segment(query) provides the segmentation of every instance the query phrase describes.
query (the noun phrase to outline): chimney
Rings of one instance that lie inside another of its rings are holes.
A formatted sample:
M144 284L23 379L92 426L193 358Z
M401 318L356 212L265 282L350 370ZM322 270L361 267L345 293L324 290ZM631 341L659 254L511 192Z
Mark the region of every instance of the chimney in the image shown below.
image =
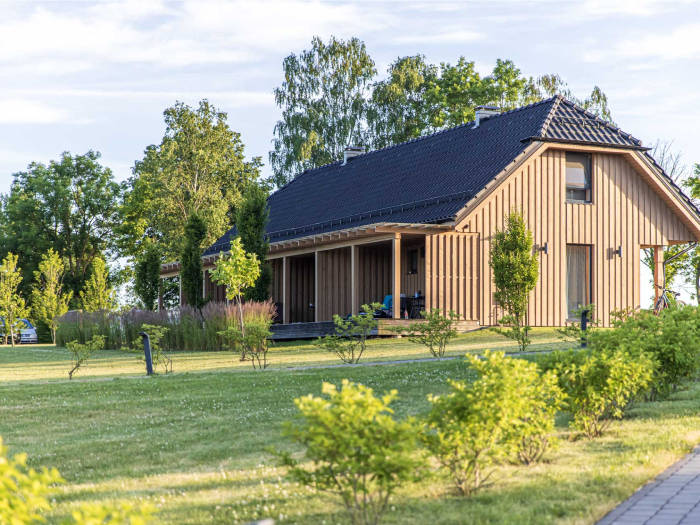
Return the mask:
M500 109L496 106L477 106L475 109L475 117L474 128L478 127L481 121L493 116L500 114Z
M353 158L361 155L365 153L365 149L364 146L347 146L344 151L343 161L342 165L346 165L349 160Z

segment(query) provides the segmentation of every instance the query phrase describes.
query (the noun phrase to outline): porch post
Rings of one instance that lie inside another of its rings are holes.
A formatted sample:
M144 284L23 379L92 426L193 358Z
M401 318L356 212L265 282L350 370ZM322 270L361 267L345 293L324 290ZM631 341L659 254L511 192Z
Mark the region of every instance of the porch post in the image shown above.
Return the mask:
M282 285L283 289L282 294L283 311L282 320L283 324L286 324L290 322L290 304L289 306L290 295L289 286L290 288L289 268L289 264L288 257L284 255L283 260Z
M393 318L398 319L401 317L400 305L401 289L401 233L395 233L392 243L392 260L393 288L392 292L393 310Z
M352 245L351 248L351 312L353 316L359 313L359 296L357 288L358 284L358 245Z
M655 305L661 294L661 288L660 288L663 284L663 247L659 245L654 246L654 287Z
M163 278L160 278L159 281L158 298L158 302L157 311L162 311L164 307L163 300Z
M318 249L314 253L314 321L319 322L319 266L318 262L319 260L318 253Z

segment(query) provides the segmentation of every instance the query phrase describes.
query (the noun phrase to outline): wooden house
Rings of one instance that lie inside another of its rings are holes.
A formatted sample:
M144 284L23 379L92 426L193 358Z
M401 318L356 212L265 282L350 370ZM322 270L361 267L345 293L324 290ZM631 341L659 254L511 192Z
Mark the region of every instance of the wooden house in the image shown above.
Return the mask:
M268 233L274 278L270 294L279 305L283 324L331 321L333 315L355 313L363 303L382 302L384 296L418 298L422 307L456 311L464 328L494 325L503 313L495 301L489 258L492 235L504 226L504 219L511 210L520 211L533 235L540 265L540 278L530 298L528 316L530 326L563 326L580 305L594 303L602 325L609 325L612 311L640 306L640 248L654 247L658 266L663 247L700 239L699 211L657 164L639 140L558 96L501 114L496 108L477 108L476 121L367 154L350 149L343 160L305 172L270 196ZM204 253L205 266L226 250L233 231L226 234ZM205 276L205 294L223 300L223 293ZM393 301L392 317L405 318L407 301ZM164 274L176 267L165 265Z

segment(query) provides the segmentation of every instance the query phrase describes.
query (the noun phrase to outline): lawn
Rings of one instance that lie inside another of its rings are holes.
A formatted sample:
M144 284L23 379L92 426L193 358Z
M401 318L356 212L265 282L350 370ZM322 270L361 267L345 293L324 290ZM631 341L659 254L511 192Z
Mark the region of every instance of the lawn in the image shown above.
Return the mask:
M319 394L322 381L340 382L344 377L367 384L380 392L396 387L401 396L396 405L398 415L420 415L428 409L427 394L445 391L445 378L469 378L470 372L461 360L403 363L382 366L253 371L228 354L175 354L175 374L148 378L141 376L143 367L134 356L105 351L72 381L65 380L69 364L66 350L45 347L0 348L0 433L13 452L28 451L31 464L56 466L68 482L58 490L49 523L58 522L81 502L100 500L149 500L159 508L158 518L164 523L244 523L256 518L271 517L282 523L343 523L345 518L336 499L287 483L266 448L294 450L282 433L283 422L294 416L293 398L310 392ZM700 441L700 387L697 383L665 402L639 403L599 441L571 440L564 418L559 421L560 445L541 466L500 468L493 486L468 500L455 494L447 478L438 475L423 483L406 487L394 499L385 523L591 523ZM307 346L278 345L272 358L276 367L328 362L325 356ZM425 357L404 341L384 340L372 343L369 357L377 359ZM462 353L472 344L490 348L502 345L502 340L483 332L475 339L461 338L451 351ZM556 344L543 332L539 345Z

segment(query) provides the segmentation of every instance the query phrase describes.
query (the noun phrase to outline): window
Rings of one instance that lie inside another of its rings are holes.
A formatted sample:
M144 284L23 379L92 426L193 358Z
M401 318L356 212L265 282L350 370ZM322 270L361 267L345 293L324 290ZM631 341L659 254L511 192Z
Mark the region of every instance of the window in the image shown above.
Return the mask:
M413 249L408 251L408 274L418 274L418 256L419 252L418 249Z
M567 152L566 155L566 200L576 202L591 202L592 191L591 190L591 154Z
M576 311L591 303L591 246L587 245L567 245L566 249L567 261L567 318L570 320L578 319L581 315Z

